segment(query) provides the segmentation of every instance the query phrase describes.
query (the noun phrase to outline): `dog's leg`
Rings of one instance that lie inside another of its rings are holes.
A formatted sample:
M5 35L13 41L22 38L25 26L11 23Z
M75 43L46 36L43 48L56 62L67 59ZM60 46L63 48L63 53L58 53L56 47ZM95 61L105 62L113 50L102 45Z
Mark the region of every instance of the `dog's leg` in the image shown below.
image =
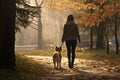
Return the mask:
M61 69L61 61L59 57L57 64L58 64L58 69Z
M53 59L54 67L55 69L55 61Z
M61 59L59 64L60 70L61 68Z
M59 67L61 70L61 63L62 57L60 53L59 57L60 55L59 62Z
M53 60L55 70L57 67L56 63L57 65L57 63L54 57Z
M56 64L57 62L57 70L59 67L59 61L57 60Z

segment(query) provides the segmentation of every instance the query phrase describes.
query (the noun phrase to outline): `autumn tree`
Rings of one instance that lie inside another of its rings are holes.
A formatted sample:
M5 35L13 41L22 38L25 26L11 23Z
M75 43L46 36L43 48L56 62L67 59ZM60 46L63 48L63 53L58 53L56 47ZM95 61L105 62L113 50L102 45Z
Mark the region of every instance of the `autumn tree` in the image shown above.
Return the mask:
M120 19L119 21L120 15L120 5L119 7L120 2L117 0L115 1L109 1L108 4L110 4L104 7L105 12L104 10L105 14L102 16L105 17L105 21L103 22L107 22L106 27L107 30L108 28L107 32L111 26L113 28L110 28L115 30L109 30L112 31L114 33L116 46L116 54L120 53L118 52L119 50L119 46L118 35L117 37L119 28L120 24L119 26L120 23ZM109 47L108 45L110 44L107 44L107 50L108 48L109 50L108 46ZM108 39L107 43L110 41ZM107 35L106 37L108 38ZM109 22L108 20L109 18ZM107 51L108 53L108 50Z
M108 34L106 34L106 31L110 30L108 29L110 28L106 26L109 24L111 24L111 22L107 20L112 20L113 22L112 21L113 26L115 26L114 32L115 32L116 49L116 53L118 53L119 45L119 43L117 38L117 34L119 25L118 26L119 22L119 19L118 19L120 15L119 16L120 8L119 6L120 2L118 0L114 1L108 0L103 0L99 1L95 0L87 0L89 1L97 7L95 8L92 4L91 8L89 5L88 9L93 11L95 13L91 14L94 15L92 18L90 14L90 18L91 18L89 22L91 23L89 24L96 24L96 22L98 26L97 29L98 27L97 33L98 31L97 37L97 41L96 48L99 49L101 48L99 47L103 48L104 42L103 43L104 35L105 34L107 42L107 53L109 53L108 48L109 50L109 41ZM93 23L90 21L93 20Z

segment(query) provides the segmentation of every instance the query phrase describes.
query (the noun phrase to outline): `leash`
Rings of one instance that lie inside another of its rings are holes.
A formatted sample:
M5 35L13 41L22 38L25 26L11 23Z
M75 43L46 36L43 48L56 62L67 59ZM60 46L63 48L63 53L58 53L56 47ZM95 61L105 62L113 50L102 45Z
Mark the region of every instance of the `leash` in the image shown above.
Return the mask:
M61 48L63 45L63 41L60 46Z

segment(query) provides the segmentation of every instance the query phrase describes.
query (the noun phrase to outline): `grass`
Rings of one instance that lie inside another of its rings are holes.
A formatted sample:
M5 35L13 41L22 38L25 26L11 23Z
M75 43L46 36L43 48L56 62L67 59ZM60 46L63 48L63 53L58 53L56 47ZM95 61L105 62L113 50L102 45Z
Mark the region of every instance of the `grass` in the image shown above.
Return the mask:
M16 65L17 63L16 69L15 71L11 70L0 70L0 80L17 80L15 79L20 80L37 80L37 76L38 77L45 75L43 74L47 72L45 68L44 69L44 65L42 65L36 62L29 58L25 57L25 55L36 55L40 56L38 55L43 56L52 56L54 52L54 50L52 49L48 50L35 50L20 52L16 52ZM86 49L82 51L80 50L82 49L77 49L76 52L76 58L87 59L89 59L102 60L100 61L105 60L112 61L116 60L114 61L119 62L120 60L120 55L115 55L114 53L110 53L108 56L104 50L91 50L93 51ZM66 56L66 49L63 49L62 53L65 58Z
M116 55L114 52L110 52L110 54L107 54L105 50L99 50L93 49L95 50L90 50L86 48L81 48L83 49L77 48L76 52L76 56L77 58L86 59L94 59L98 60L102 59L100 60L106 59L110 60L113 59L117 59L115 58L119 59L120 55ZM52 49L48 49L50 50L34 50L22 52L17 52L21 54L32 55L37 55L40 56L38 55L43 56L52 56L54 54L54 50ZM66 49L64 49L62 50L62 54L65 58L66 57L66 53L67 53Z
M16 63L17 67L16 65L16 70L0 70L0 80L38 80L36 79L38 75L39 77L45 75L43 74L47 72L45 70L42 64L41 66L39 63L37 63L31 59L26 58L25 55L18 53L16 55ZM41 69L38 69L39 68Z
M88 50L81 52L77 51L79 52L76 54L78 58L87 59L91 59L100 60L109 59L107 60L115 59L120 57L120 55L116 55L114 52L110 52L110 54L107 54L105 50L99 50L93 49L95 50Z

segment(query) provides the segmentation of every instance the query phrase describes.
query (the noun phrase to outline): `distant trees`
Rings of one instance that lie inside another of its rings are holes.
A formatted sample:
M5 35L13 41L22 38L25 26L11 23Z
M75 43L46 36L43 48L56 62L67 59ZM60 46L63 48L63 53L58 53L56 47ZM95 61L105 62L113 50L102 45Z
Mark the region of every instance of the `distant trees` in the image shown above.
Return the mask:
M105 41L104 40L104 35L106 36L107 48L107 53L109 53L109 40L108 36L109 38L108 33L109 35L108 31L110 32L111 30L109 31L110 27L108 27L108 25L112 25L111 27L114 27L114 33L116 45L116 54L118 54L119 48L119 43L117 35L119 33L116 31L120 30L118 29L120 25L117 24L119 24L119 20L118 19L120 15L119 12L120 14L120 5L119 7L120 2L118 0L114 1L108 0L104 0L100 1L92 0L92 3L96 5L98 7L96 10L95 8L94 15L95 13L98 18L99 24L97 28L97 40L96 47L97 49L101 49L104 48ZM92 18L93 20L95 19L93 18ZM113 20L112 21L112 22L109 21Z
M87 20L91 23L87 26L94 25L98 25L97 28L97 39L96 48L99 49L103 49L105 44L104 34L106 36L107 48L107 53L109 53L109 40L108 36L109 38L108 33L109 35L108 31L110 32L111 30L109 31L110 27L108 27L108 25L112 25L111 27L114 27L114 33L116 45L116 54L118 54L119 48L119 43L117 35L119 33L117 32L119 29L119 25L120 27L119 22L120 24L118 17L119 19L120 13L119 15L120 11L120 5L119 7L120 2L118 0L114 1L108 0L103 0L99 1L95 0L87 0L90 1L88 5L92 4L95 6L88 6L87 10L92 10L92 14L89 14L91 15L87 17L89 18L85 18L90 20ZM112 22L109 21L113 20L112 21ZM87 22L83 23L86 24L86 23Z

